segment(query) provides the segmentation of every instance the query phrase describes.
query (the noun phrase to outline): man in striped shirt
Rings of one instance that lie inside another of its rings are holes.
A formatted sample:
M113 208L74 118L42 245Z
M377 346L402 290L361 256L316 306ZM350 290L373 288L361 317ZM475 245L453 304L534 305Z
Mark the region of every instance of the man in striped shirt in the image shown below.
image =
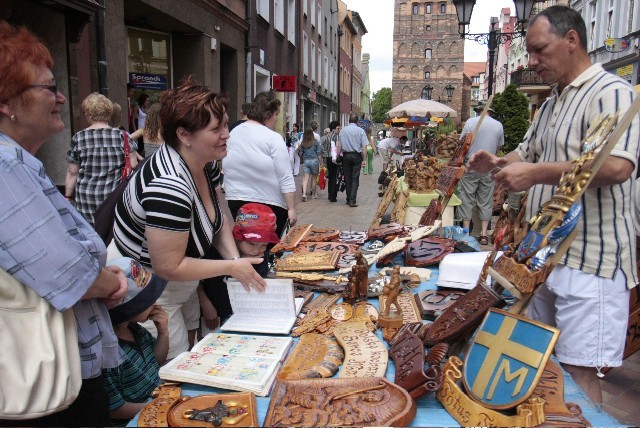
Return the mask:
M598 376L602 367L621 366L628 318L629 290L637 284L635 265L635 235L631 213L632 179L639 154L640 117L636 116L629 128L622 136L581 199L583 214L577 227L577 235L567 253L534 298L529 308L530 317L558 327L561 332L555 351L558 360L592 399L598 402L602 401ZM625 112L637 96L630 85L618 77L603 70L601 64L592 64L587 51L586 27L579 13L565 6L553 6L541 12L530 23L526 41L530 67L534 68L545 82L556 84L551 95L540 108L523 141L516 150L501 158L484 151L477 152L470 160L469 167L477 171L495 171L493 179L511 191L530 190L527 205L527 216L537 213L542 204L551 198L563 172L570 170L570 161L580 156L581 144L590 125L601 115Z

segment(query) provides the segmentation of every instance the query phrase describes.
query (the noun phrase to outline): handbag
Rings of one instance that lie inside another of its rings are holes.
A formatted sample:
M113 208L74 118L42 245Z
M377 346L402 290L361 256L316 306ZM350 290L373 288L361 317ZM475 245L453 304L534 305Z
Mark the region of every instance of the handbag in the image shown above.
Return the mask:
M317 178L317 183L320 189L323 190L325 189L327 181L326 177L327 169L326 167L322 167Z
M131 175L133 170L130 159L130 153L131 153L129 141L128 134L127 132L122 132L124 139L124 145L125 163L122 170L121 176L122 180L124 180Z
M76 320L72 308L61 313L33 290L23 284L4 270L0 270L0 349L5 350L0 361L0 419L21 420L43 417L66 409L74 402L78 395L82 384L82 379Z

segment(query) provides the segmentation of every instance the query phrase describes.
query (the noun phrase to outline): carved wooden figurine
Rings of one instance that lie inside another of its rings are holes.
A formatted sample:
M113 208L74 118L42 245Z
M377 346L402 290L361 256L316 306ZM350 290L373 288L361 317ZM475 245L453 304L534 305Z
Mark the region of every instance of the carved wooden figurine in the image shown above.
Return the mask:
M398 302L398 297L401 287L400 266L394 266L391 278L388 284L383 289L383 293L386 297L385 305L384 309L379 316L378 322L379 326L389 328L399 328L403 325L402 314L402 310ZM390 310L393 304L397 310L393 313Z
M348 282L343 295L343 300L348 303L352 304L361 301L365 301L368 296L368 273L369 267L367 262L362 253L356 252L355 259L356 257L356 264L352 266L351 271L348 275Z

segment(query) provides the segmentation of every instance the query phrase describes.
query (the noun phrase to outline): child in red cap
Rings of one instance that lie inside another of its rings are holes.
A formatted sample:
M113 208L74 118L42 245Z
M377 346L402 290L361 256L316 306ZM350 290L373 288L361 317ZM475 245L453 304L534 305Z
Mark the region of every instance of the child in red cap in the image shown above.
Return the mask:
M271 208L265 205L257 203L247 203L238 210L233 229L233 234L240 256L249 258L264 257L268 245L281 242L276 232L276 217ZM202 286L198 288L199 297L205 323L209 329L213 330L219 326L221 320L226 320L232 313L224 276L204 280ZM260 265L254 265L255 269L262 277L266 277L268 273L268 265L264 263Z

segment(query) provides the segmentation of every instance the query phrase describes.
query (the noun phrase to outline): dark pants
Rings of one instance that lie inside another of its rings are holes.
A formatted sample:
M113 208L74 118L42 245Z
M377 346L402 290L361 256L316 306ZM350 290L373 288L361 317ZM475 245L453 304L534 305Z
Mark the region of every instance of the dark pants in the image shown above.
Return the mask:
M338 167L333 161L331 157L327 157L325 160L325 164L327 168L328 192L328 200L337 200L337 194L338 190L337 185L337 173Z
M359 177L363 159L361 152L343 152L343 169L345 177L346 190L347 198L347 202L352 203L356 203L357 192L359 185Z

